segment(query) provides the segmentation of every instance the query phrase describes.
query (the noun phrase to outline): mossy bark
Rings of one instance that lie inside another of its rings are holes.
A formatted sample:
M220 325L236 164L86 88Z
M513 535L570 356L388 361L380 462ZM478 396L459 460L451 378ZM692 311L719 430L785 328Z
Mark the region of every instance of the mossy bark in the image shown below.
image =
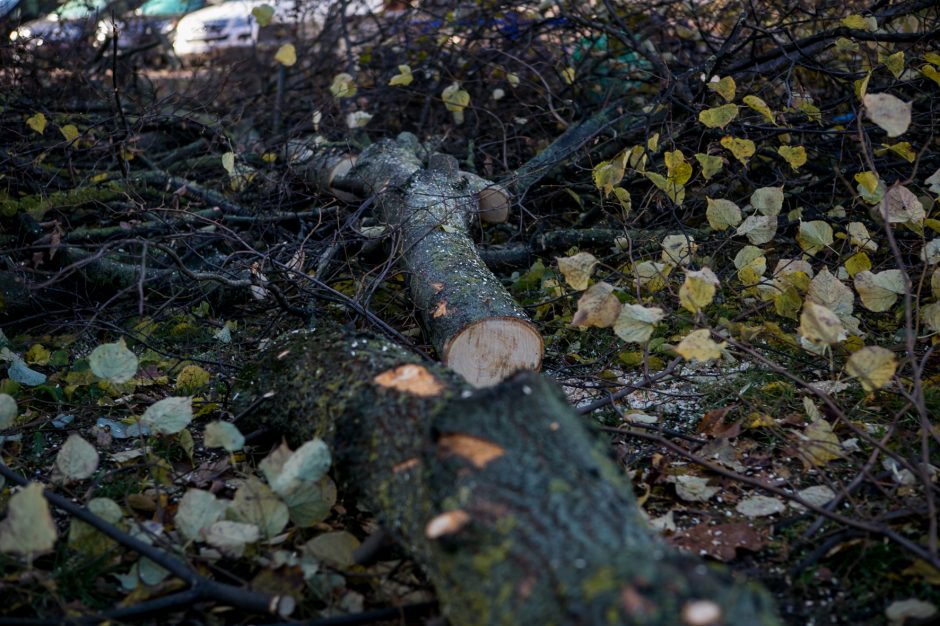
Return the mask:
M669 547L647 527L624 472L612 462L553 384L533 372L521 373L497 386L475 390L445 368L426 363L385 340L333 330L299 332L277 340L244 375L239 400L246 407L271 390L275 394L245 418L281 432L296 444L314 435L327 439L334 453L336 475L374 513L423 567L450 622L455 625L528 624L618 624L653 625L710 624L753 626L780 624L766 593L718 568ZM719 610L717 621L695 621L694 609Z
M422 148L413 134L404 133L394 140L384 140L371 145L360 154L353 169L342 176L344 181L352 181L374 197L386 224L397 236L403 267L409 276L412 299L433 344L444 362L454 367L472 381L489 380L485 372L472 371L474 367L449 362L449 351L457 337L474 325L485 320L505 320L507 324L518 324L519 345L525 344L530 349L514 351L511 346L495 346L494 369L503 368L509 373L521 368L539 368L542 352L541 337L508 292L481 260L468 233L469 224L479 212L481 194L508 194L492 183L471 173L460 171L453 157L437 154L430 155L426 166L422 159ZM335 158L313 158L309 177L323 184L332 168ZM490 354L483 346L480 361L486 361Z

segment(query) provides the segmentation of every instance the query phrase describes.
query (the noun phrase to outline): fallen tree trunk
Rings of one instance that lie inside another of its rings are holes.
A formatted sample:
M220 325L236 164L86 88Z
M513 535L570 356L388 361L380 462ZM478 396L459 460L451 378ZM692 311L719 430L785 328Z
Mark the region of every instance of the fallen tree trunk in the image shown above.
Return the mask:
M332 148L311 157L307 170L309 180L348 200L349 189L374 196L386 225L400 235L400 249L404 268L409 275L411 294L430 339L444 363L476 387L492 385L520 369L539 369L543 353L542 336L478 255L467 229L475 217L492 222L506 221L509 210L509 194L504 189L471 173L460 171L453 156L430 154L426 168L421 158L422 147L415 136L405 132L394 140L383 140L367 148L355 159Z
M602 624L766 626L779 624L767 595L753 586L733 579L728 572L670 548L647 527L624 474L594 441L556 387L535 373L525 371L494 387L475 390L447 369L418 362L416 357L383 340L331 330L293 333L276 341L244 375L239 402L250 407L269 391L274 394L246 419L283 433L296 444L315 435L327 439L334 453L337 477L370 508L424 569L450 622L456 626L486 624Z

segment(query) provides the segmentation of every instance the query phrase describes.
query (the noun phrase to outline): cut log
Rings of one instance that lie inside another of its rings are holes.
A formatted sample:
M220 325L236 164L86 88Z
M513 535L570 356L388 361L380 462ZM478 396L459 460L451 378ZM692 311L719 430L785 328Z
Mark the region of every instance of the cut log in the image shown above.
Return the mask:
M780 624L767 594L752 584L734 579L727 571L670 547L648 528L624 472L614 464L552 383L532 372L521 373L496 386L476 390L444 368L423 362L388 341L331 330L293 333L274 342L243 375L239 403L246 408L270 391L274 395L244 419L278 430L296 445L315 435L327 440L334 454L336 476L423 567L450 622L456 626L510 624L540 625L767 626Z
M420 156L421 146L413 135L404 133L396 139L379 141L362 152L347 173L337 176L337 169L351 157L333 154L311 159L308 178L325 188L360 188L374 197L387 226L399 235L402 262L409 277L412 297L430 339L444 363L476 387L494 384L518 370L537 370L542 362L543 344L541 336L504 287L480 259L467 230L475 216L492 223L508 219L510 196L506 190L474 174L460 171L454 158L432 153L425 168Z

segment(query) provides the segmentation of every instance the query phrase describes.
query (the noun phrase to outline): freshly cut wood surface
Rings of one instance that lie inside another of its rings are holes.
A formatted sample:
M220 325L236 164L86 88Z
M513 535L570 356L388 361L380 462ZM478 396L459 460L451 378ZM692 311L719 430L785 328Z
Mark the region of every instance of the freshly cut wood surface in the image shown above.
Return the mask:
M443 363L463 376L469 383L477 387L493 385L519 370L539 370L544 348L542 337L530 323L516 317L483 319L468 326L454 335L444 348Z

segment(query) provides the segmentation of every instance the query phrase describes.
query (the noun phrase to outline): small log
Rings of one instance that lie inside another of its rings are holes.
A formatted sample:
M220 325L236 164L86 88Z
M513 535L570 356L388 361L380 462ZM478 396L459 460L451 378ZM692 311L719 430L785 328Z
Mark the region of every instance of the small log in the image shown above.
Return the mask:
M520 369L539 369L544 348L541 336L504 287L481 260L467 231L475 216L492 223L507 220L511 195L504 189L472 173L460 171L454 158L438 154L430 155L426 169L420 157L421 146L413 135L404 133L395 140L382 140L362 151L353 168L336 176L337 164L350 157L333 154L309 161L308 178L324 187L361 188L374 197L388 227L399 233L403 266L409 275L412 297L432 343L444 363L477 387L494 384Z
M532 372L523 372L495 386L477 390L443 367L420 362L417 357L386 341L331 329L294 333L276 340L242 375L237 409L250 406L270 391L271 397L244 418L249 428L262 424L286 436L295 446L316 435L327 440L334 454L336 476L420 564L434 588L448 621L456 626L503 625L780 626L768 595L754 585L733 578L727 570L671 548L647 526L624 472L611 461L608 452L592 437L554 384Z

